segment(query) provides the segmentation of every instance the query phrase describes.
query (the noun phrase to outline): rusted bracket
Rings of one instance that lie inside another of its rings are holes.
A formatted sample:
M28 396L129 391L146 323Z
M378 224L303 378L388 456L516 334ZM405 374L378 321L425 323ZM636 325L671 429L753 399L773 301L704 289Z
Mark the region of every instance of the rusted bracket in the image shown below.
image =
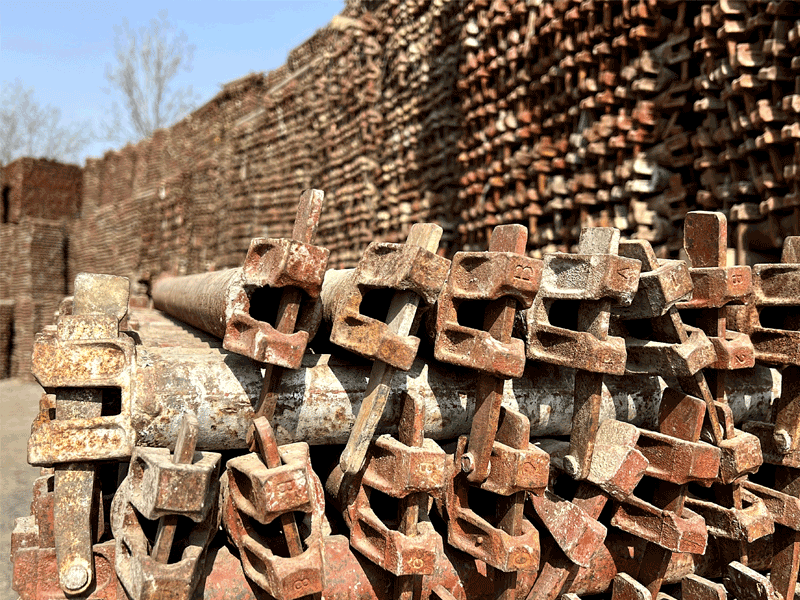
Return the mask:
M533 493L529 496L537 515L551 534L558 545L570 561L583 567L590 567L590 560L603 544L607 533L606 527L600 523L591 515L575 504L560 497L549 491L540 496Z
M637 581L627 573L618 573L613 580L612 595L612 600L651 600L652 596L649 590L643 585Z
M522 307L530 307L540 283L542 268L542 261L527 257L513 247L511 251L498 249L503 237L497 230L493 238L494 244L488 252L459 252L455 254L446 284L438 299L434 353L438 361L466 367L498 377L521 377L525 366L524 341L509 336L508 340L501 340L489 332L459 323L459 309L466 302L493 302L512 297Z
M694 554L703 554L706 548L707 534L705 523L701 515L685 508L680 516L673 511L661 509L638 498L630 497L625 502L619 505L611 520L611 525L637 536L672 552L686 552Z
M693 442L668 435L641 429L637 448L647 459L649 463L646 474L657 479L680 485L695 482L708 486L715 482L719 473L721 456L721 452L719 448L703 442Z
M635 373L658 373L671 376L675 378L690 378L696 375L700 370L716 363L717 355L715 347L702 330L696 328L686 327L689 337L684 343L675 343L638 339L629 337L625 338L627 355L626 372Z
M135 448L129 472L114 497L111 510L112 530L116 539L115 565L117 576L127 592L135 600L146 600L169 597L179 600L192 598L202 572L204 551L216 532L218 522L217 515L218 480L221 457L218 453L193 451L197 432L197 421L192 415L184 415L173 455L165 448ZM159 522L152 550L148 552L149 543L139 518ZM177 530L182 530L180 551L173 547Z
M234 545L239 549L245 573L250 580L278 600L291 600L322 591L325 586L322 522L324 518L324 494L321 483L311 467L308 444L301 442L278 447L266 418L262 417L255 420L255 433L260 454L251 453L229 460L221 482L221 503L222 523ZM310 530L305 538L301 539L294 517L294 512L304 512L310 516ZM263 528L280 518L284 539L277 543ZM283 551L270 547L275 543L286 548L290 556L282 556Z
M619 255L640 261L642 265L639 286L630 307L615 308L614 313L623 320L638 320L647 319L653 321L653 339L638 339L634 337L626 337L627 364L626 372L670 373L677 378L692 378L699 370L713 364L717 359L714 345L701 330L680 325L676 322L683 335L670 335L670 331L664 331L665 318L677 317L675 305L692 293L692 282L687 265L681 261L658 261L649 243L643 240L620 242Z
M636 293L641 266L638 261L616 255L619 242L619 231L611 228L593 228L582 231L583 244L576 255L558 253L546 255L541 284L532 307L526 313L528 359L566 366L589 372L623 375L625 362L625 348L624 339L606 334L612 303L624 305L631 303ZM552 311L559 301L581 302L586 308L578 319L578 329L574 330L553 324L559 316ZM591 308L605 308L601 317L593 321L589 313ZM602 328L604 320L606 329L596 335L589 327L593 322Z
M687 280L685 270L671 268L669 277L656 276L663 267L656 257L649 243L645 241L627 241L620 244L620 254L638 260L642 266L641 280L646 282L637 293L632 304L648 307L638 314L653 314L650 320L656 342L639 343L627 340L629 356L628 370L633 372L639 369L660 369L664 363L677 378L683 391L701 399L705 402L714 440L719 443L724 437L724 432L719 422L714 403L714 397L701 370L716 359L716 347L709 348L709 339L701 329L691 329L684 324L676 304L686 289L693 289L691 282ZM654 352L660 352L659 361L663 364L649 364L648 359ZM617 309L622 318L626 318L625 309ZM645 292L647 300L639 299ZM646 350L652 344L654 351ZM631 317L639 318L635 312Z
M54 512L56 552L60 587L66 594L84 593L94 581L93 546L95 534L91 516L99 499L95 464L83 462L130 456L135 434L130 423L130 378L134 353L132 340L119 334L119 325L128 310L129 284L127 278L81 273L76 278L72 314L60 316L55 329L39 335L34 348L33 371L42 386L55 391L55 420L48 414L34 424L28 447L29 463L55 466ZM108 417L102 416L105 397L103 388L120 390L120 415Z
M732 561L727 567L727 572L724 578L724 585L728 592L735 598L740 598L750 600L778 600L782 597L774 588L768 577L736 561Z
M390 324L361 313L363 302L376 302L370 293L379 290L393 290L398 294L414 295L417 306L409 331L416 331L425 311L434 305L445 281L450 265L449 260L435 254L442 229L434 225L423 226L421 230L413 230L406 244L373 243L368 246L354 271L346 271L344 280L339 283L334 293L336 297L330 338L333 343L369 359L381 361L394 368L406 371L410 369L416 355L420 340L407 332L394 331ZM430 236L430 241L424 247L413 242L422 235Z
M751 343L741 336L729 333L726 324L726 306L733 304L743 304L752 291L752 278L750 266L727 266L727 220L722 213L694 211L687 214L684 224L684 246L693 266L690 270L693 283L692 300L678 304L680 310L699 311L698 325L710 337L719 357L715 367L723 367L727 370L754 367L755 356ZM719 401L725 400L724 370L715 370L716 378L714 396ZM725 430L724 437L730 437L733 433ZM709 416L713 418L713 412L709 406ZM715 442L722 441L715 435Z
M518 303L529 307L537 288L541 271L541 262L524 256L528 229L519 225L505 225L494 228L487 253L456 253L446 286L439 296L434 353L437 359L479 370L479 377L476 392L476 407L471 426L468 447L460 464L470 482L479 483L486 480L498 423L504 379L522 376L525 362L523 341L511 336ZM484 310L483 330L459 324L459 310L468 301L488 302Z
M152 294L155 307L191 325L222 339L224 348L263 363L294 369L299 367L308 339L315 334L322 314L319 296L329 254L326 248L311 245L322 206L323 194L320 190L307 190L301 197L292 239L277 239L259 238L252 240L243 267L208 273L166 278L155 282ZM274 326L269 323L271 308L277 304L277 315ZM270 295L269 289L283 290L279 301ZM303 300L301 290L307 298Z
M721 451L719 481L725 485L743 481L746 476L757 472L764 461L760 439L752 434L732 428L732 436L722 441L718 446Z
M800 326L797 318L800 313L800 263L784 263L777 265L756 265L753 269L753 306L747 329L753 342L758 360L771 364L783 365L781 395L773 405L773 420L772 443L760 435L762 444L765 448L765 458L769 463L767 448L773 449L789 458L800 452L800 350ZM800 237L786 238L782 260L786 261L797 255L800 248ZM763 326L759 320L767 317L763 311L780 311L768 317L774 323L780 323L782 328ZM748 424L747 431L755 427L763 431L768 425Z
M294 335L299 321L302 328L308 328L308 335L313 336L321 308L318 301L329 255L329 250L310 245L315 236L324 200L324 191L312 189L304 191L299 202L291 239L264 240L248 251L243 268L244 276L251 281L257 281L257 285L267 285L271 288L283 288L278 304L274 330L278 336ZM254 418L265 417L270 421L273 417L276 401L276 383L280 378L280 365L265 354L265 370ZM240 346L245 340L245 352L262 341L257 339L265 327L254 327L239 311L238 316L244 327L240 330L249 334L235 340L236 325L225 330L230 344L225 348L235 351L234 346ZM302 301L301 289L311 300L311 305L306 307L305 314L312 315L310 323L300 320ZM266 347L274 346L279 349L281 345L267 340ZM293 359L294 368L299 368L299 361ZM301 356L305 349L307 342L302 345ZM249 331L256 332L250 340Z
M34 422L28 444L28 462L35 466L49 466L59 463L121 459L131 455L137 434L131 422L131 383L135 360L134 342L129 336L119 334L119 324L126 315L130 284L126 278L82 273L76 277L72 314L61 314L54 328L49 327L37 337L34 345L32 371L38 382L47 390L55 390L56 400L55 418L49 413L44 413ZM119 414L102 415L103 403L110 405L115 398L118 402Z
M487 480L478 486L485 491L505 496L511 506L498 506L499 527L495 527L471 508L468 500L470 483L460 466L466 449L467 436L460 436L454 458L455 469L449 479L444 499L447 518L449 544L505 573L517 571L536 571L540 555L538 530L522 515L525 491L542 494L547 484L549 472L549 455L529 442L528 418L502 407L500 422L492 453L492 469Z
M785 239L781 265L756 265L753 269L753 303L749 308L749 322L746 329L753 340L757 360L773 364L783 365L781 394L772 407L772 423L747 423L744 429L758 437L764 462L776 465L776 491L747 482L743 486L764 501L775 523L773 538L773 563L769 580L786 599L794 596L800 567L800 534L797 523L798 497L800 493L800 400L800 356L797 352L797 344L800 340L798 325L800 277L800 237L790 237ZM782 326L764 327L759 319ZM779 314L769 314L772 310Z
M727 594L724 586L694 574L690 574L685 576L681 581L681 594L682 598L697 600L727 600Z
M13 567L11 585L22 600L38 600L42 598L67 598L59 585L59 572L55 546L54 499L54 474L39 477L34 482L30 516L17 518L11 536L11 560ZM114 572L115 550L114 539L92 545L94 580L78 597L90 600L115 600L119 597L117 579Z
M714 481L719 468L721 452L716 447L697 443L700 438L706 410L705 402L667 387L663 394L659 408L658 433L649 432L649 438L639 436L638 448L648 459L648 474L661 479L656 487L652 504L639 502L631 513L622 505L614 518L630 527L655 528L651 514L661 515L662 523L661 531L652 531L642 557L638 573L639 579L652 595L658 596L675 547L695 545L694 553L701 544L705 549L707 534L701 517L685 509L687 483L691 478L707 486ZM673 314L674 319L666 322L680 331L680 318Z
M424 406L407 394L398 430L399 440L389 435L381 435L371 444L363 470L354 477L348 477L340 467L336 467L326 483L327 490L342 507L345 520L350 529L350 542L352 547L381 568L400 578L398 587L414 589L414 577L430 575L447 560L443 552L443 542L428 518L430 497L441 498L444 490L449 457L437 444L423 436ZM371 504L373 490L399 500L397 526L393 529L377 515Z
M575 507L596 522L610 497L622 501L632 493L644 475L648 462L636 448L639 432L635 426L610 419L600 423L595 442L595 450L604 460L593 461L586 481L580 483L571 502ZM579 547L573 549L576 539L584 534L580 526L548 528L562 554L550 546L543 547L543 554L547 551L547 558L529 596L538 600L553 600L558 597L569 579L573 579L583 572L595 573L594 568L608 555L608 549L603 545L596 547L592 555ZM569 453L569 442L556 440L544 440L540 445L551 454L551 468L557 471L563 471L563 457ZM575 559L586 561L588 566L579 565ZM537 498L530 496L534 504Z
M626 354L624 339L607 335L612 301L625 305L631 303L637 290L641 266L638 260L616 256L619 244L619 231L612 228L595 228L582 230L578 255L556 254L546 256L541 286L527 317L528 333L528 358L576 368L572 434L570 440L570 452L563 461L569 474L577 479L585 479L589 473L595 440L599 424L599 413L604 391L603 373L620 374L624 372ZM577 332L552 325L554 303L558 300L581 301L577 314Z
M426 285L422 287L408 285L407 291L396 291L389 307L385 332L399 338L407 338L418 321L416 317L419 303L424 299L433 300L443 284L447 269L447 260L433 258L442 233L441 227L433 224L415 224L411 229L406 245L415 248L422 248L424 252L420 255L413 249L412 256L426 256L435 273L418 273L419 277ZM345 474L354 475L363 466L368 448L388 399L394 367L379 358L375 358L364 398L349 438L340 458L340 464ZM371 275L373 283L380 283L377 274L391 268L389 263L379 261L380 267ZM412 363L419 341L417 337L411 357ZM407 271L414 272L413 264L406 262ZM337 314L335 326L339 323L346 324ZM366 264L359 273L370 273ZM380 348L380 344L369 350L373 352ZM424 298L417 292L424 292ZM381 254L375 253L376 260ZM412 366L409 361L405 368Z
M742 502L742 508L725 508L715 503L690 497L686 499L686 505L705 519L708 532L713 536L733 540L742 540L751 542L773 533L774 529L774 522L763 500L746 489L741 490Z

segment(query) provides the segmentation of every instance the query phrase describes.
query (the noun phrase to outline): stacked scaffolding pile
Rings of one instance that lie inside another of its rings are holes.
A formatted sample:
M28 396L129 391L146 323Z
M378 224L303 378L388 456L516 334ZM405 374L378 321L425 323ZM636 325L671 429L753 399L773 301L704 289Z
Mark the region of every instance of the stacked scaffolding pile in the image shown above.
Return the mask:
M685 216L683 248L693 263L658 258L647 240L623 241L615 228L585 228L575 252L528 257L527 228L514 224L495 227L488 251L458 251L451 261L437 254L443 229L434 224L413 224L404 243L372 242L354 269L328 270L330 251L314 242L324 194L314 189L303 194L290 237L253 239L241 267L159 280L148 297L131 295L127 278L80 273L54 324L36 337L32 372L45 389L29 440L28 461L44 469L34 485L31 515L17 520L12 537L13 586L23 600L62 595L91 599L224 598L295 600L309 595L358 600L393 598L575 600L589 595L611 600L793 598L800 565L800 452L798 314L800 300L800 236L786 239L781 263L728 266L726 219L722 213L690 211Z
M289 231L293 195L313 182L328 190L331 204L319 231L337 266L353 265L371 239L401 240L414 220L435 219L443 226L448 246L484 248L495 224L518 223L529 227L531 254L575 247L581 226L614 225L627 237L651 241L659 256L678 256L683 217L690 208L720 209L732 218L740 262L777 257L782 237L792 233L798 155L795 149L797 10L793 3L697 2L536 2L495 0L410 2L352 2L333 22L291 53L286 65L267 75L252 75L227 85L217 98L171 129L133 147L134 156L122 159L112 152L99 164L88 164L86 226L75 230L88 239L107 239L119 206L139 220L138 238L123 251L107 241L103 251L81 243L87 268L107 264L134 277L238 264L243 241L257 234ZM92 200L94 185L134 164L136 176L123 174L110 205Z
M69 249L67 231L68 223L79 215L81 204L82 173L80 167L49 161L24 158L15 161L3 168L2 193L2 207L0 211L0 248L3 258L0 270L0 377L30 377L30 354L35 334L52 321L52 315L64 294L69 291L68 276Z
M70 230L69 274L84 270L118 273L149 284L161 273L193 273L240 264L246 240L259 235L287 235L297 191L312 184L327 189L330 202L318 232L336 267L353 266L372 239L403 241L412 221L434 220L445 230L440 252L448 256L457 248L486 249L494 225L516 223L529 227L529 254L575 249L582 226L614 225L625 238L649 240L659 257L676 257L681 247L680 233L686 211L699 207L723 211L729 218L738 263L777 259L783 237L796 232L797 130L798 9L792 2L661 2L474 0L349 2L343 13L290 54L286 64L269 74L252 74L226 85L216 97L181 122L141 142L86 163L82 212Z

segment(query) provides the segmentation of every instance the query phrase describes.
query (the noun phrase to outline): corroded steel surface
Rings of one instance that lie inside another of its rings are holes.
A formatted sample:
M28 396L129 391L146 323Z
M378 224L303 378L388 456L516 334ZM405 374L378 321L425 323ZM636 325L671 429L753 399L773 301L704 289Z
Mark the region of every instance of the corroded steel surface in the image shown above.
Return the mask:
M238 273L207 275L195 299L183 289L187 309L216 319L228 309L209 309L206 283L219 279L215 293L235 285L287 287L258 310L274 313L273 330L288 337L306 331L300 353L286 352L281 336L261 338L261 354L240 350L222 328L205 333L129 298L126 279L82 274L73 299L62 303L56 324L38 336L33 355L34 372L45 389L29 443L29 461L45 469L34 486L30 517L18 519L12 538L13 586L21 598L221 598L294 600L313 595L340 600L570 599L599 594L605 599L651 599L792 598L800 562L800 363L792 346L798 334L798 239L786 240L785 263L748 268L726 264L726 220L713 212L686 216L686 251L692 263L659 260L647 241L619 241L619 233L608 227L585 231L576 254L558 253L537 261L526 256L524 227L496 229L489 251L458 254L452 264L416 244L372 246L359 270L324 274L324 262L306 239L316 217L312 193L301 203L294 240L257 240ZM325 305L337 334L323 328L311 346L328 349L339 343L358 353L315 354L305 349L314 328L303 330L303 304L289 288ZM398 296L384 326L363 338L378 345L347 346L371 308L369 292L383 286ZM417 306L428 309L430 341L420 335L407 353L386 334L409 338L421 321Z

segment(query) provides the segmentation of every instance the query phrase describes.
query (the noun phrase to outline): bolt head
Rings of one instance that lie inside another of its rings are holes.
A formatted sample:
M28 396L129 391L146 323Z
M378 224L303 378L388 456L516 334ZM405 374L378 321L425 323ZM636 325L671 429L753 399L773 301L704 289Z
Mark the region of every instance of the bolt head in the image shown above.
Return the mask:
M575 456L571 455L564 456L563 463L565 472L572 477L575 478L580 474L579 464Z
M473 455L469 452L462 455L461 460L461 468L462 472L467 473L471 473L474 469L474 462Z
M791 437L787 431L783 430L775 430L773 434L773 440L778 450L785 453L789 451L791 447L792 443Z
M66 591L72 592L74 593L83 591L88 585L90 581L90 574L88 566L83 564L72 564L63 576L61 582Z

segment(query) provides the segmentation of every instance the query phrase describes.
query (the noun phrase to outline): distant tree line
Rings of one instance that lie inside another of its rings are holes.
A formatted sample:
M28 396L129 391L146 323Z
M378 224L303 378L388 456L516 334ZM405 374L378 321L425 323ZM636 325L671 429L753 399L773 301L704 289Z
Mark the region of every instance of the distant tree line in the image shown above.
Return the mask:
M42 104L37 100L34 88L28 88L18 79L12 84L4 83L0 92L0 166L23 156L77 162L90 143L100 140L121 144L146 138L158 129L171 125L193 108L197 101L191 86L175 87L175 79L181 71L190 71L194 48L188 41L186 34L168 20L166 11L160 11L158 19L151 20L148 26L134 31L126 21L115 28L115 61L106 65L105 78L109 86L104 89L113 99L108 118L99 120L100 133L88 122L67 121L57 107Z

